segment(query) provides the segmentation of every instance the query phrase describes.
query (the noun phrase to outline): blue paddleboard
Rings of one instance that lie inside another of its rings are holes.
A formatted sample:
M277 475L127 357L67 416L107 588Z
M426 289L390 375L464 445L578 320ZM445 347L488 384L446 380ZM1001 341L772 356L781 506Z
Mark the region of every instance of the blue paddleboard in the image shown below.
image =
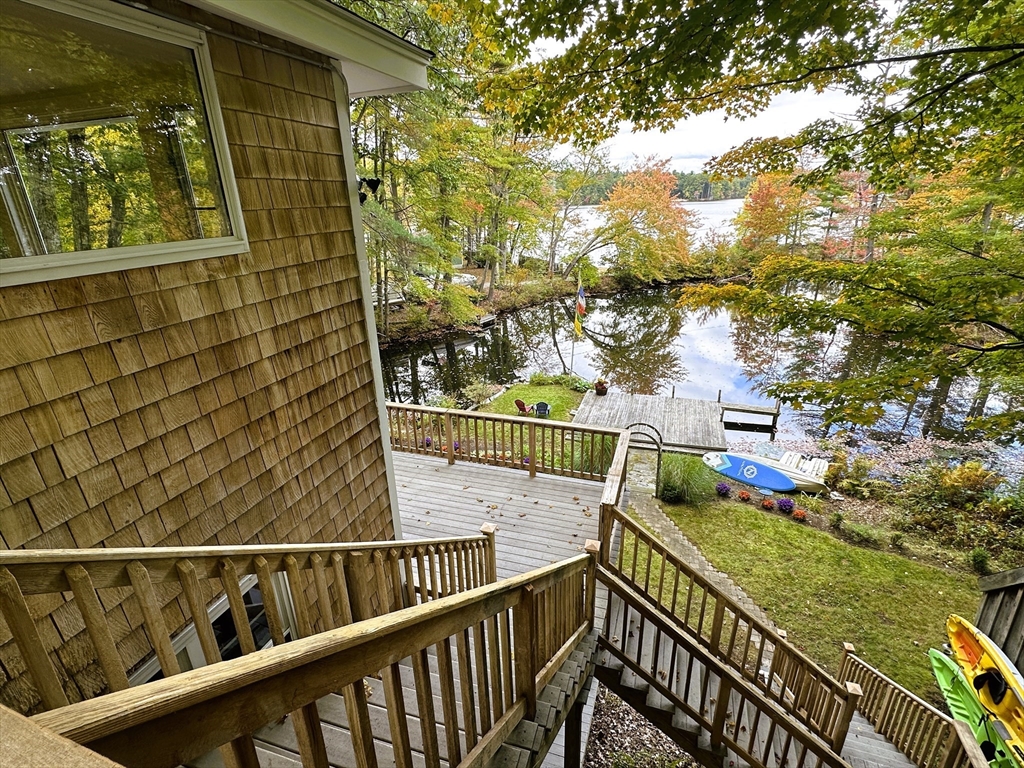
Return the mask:
M761 463L743 457L728 453L708 452L703 455L702 460L709 467L715 471L727 477L753 486L757 488L764 488L772 491L783 492L795 490L796 484L791 478L780 471Z

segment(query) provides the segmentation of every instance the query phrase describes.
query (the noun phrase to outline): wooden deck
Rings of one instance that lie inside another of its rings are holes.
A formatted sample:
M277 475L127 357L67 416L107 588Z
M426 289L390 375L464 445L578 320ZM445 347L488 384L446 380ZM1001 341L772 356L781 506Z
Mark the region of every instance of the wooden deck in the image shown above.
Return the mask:
M599 397L589 391L574 415L574 423L606 427L624 428L638 422L650 424L661 432L665 450L699 453L726 450L726 436L722 418L722 404L714 401L618 393L612 393ZM642 447L645 443L634 438L633 444Z
M497 524L496 544L497 576L502 579L580 554L587 539L597 539L600 501L604 483L546 475L530 477L527 472L465 462L449 465L444 459L396 452L394 456L403 537L408 539L476 535L484 523Z
M598 539L599 507L604 483L543 474L531 478L527 472L461 461L450 465L442 458L395 452L393 456L398 487L399 507L404 539L475 535L485 522L498 525L495 541L497 576L502 579L580 554L587 539ZM560 732L543 764L543 768L561 768L564 764L564 734ZM592 689L583 713L583 746L589 732L597 689L596 684ZM595 626L601 626L607 602L606 592L599 589L595 611Z

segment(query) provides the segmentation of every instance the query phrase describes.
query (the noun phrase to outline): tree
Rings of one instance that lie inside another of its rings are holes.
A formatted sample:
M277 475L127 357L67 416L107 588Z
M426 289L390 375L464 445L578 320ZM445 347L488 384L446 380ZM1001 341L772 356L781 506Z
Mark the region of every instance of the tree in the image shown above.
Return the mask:
M809 378L774 384L768 393L791 403L815 402L824 405L826 423L872 424L882 416L884 404L900 400L910 403L927 387L947 391L952 378L970 377L997 387L1007 408L1001 413L984 415L984 407L975 409L973 426L1001 439L1024 438L1024 402L1020 395L1024 381L1024 185L1020 173L1008 173L996 181L979 180L976 163L960 163L952 172L925 180L893 204L891 210L875 211L869 227L878 244L873 257L823 259L820 254L772 254L755 267L752 285L698 286L684 292L683 306L738 307L769 322L775 332L830 333L846 337L846 344L856 344L852 332L881 345L871 366L859 366L853 375L837 379Z
M820 178L855 165L870 169L874 182L894 186L920 168L941 173L985 143L991 157L1019 166L1024 154L1024 66L1024 4L1019 0L991 2L907 0L890 16L882 3L857 1L790 3L762 0L740 3L706 0L681 5L647 0L622 4L552 0L515 4L494 0L465 0L522 56L536 39L551 38L567 45L563 54L498 73L486 83L488 102L507 104L524 128L596 143L614 134L623 120L642 130L665 129L688 116L720 109L737 118L759 113L779 92L835 88L864 98L856 123L822 120L794 137L752 141L720 160L715 169L727 176L796 168L801 152L810 148L827 158L815 173Z
M580 260L604 249L608 271L624 283L658 282L680 277L689 264L691 214L674 200L673 194L677 179L668 169L668 161L648 159L626 174L615 186L607 199L598 208L605 222L586 234L576 248L576 256L565 268L564 275L570 274Z

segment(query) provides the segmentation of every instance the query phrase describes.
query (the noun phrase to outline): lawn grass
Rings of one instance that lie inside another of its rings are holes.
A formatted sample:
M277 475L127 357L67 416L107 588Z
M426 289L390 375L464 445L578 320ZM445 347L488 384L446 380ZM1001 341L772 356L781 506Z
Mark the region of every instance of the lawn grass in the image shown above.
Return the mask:
M538 386L527 383L520 383L512 386L492 401L480 407L478 411L512 415L518 415L519 412L515 404L515 399L522 399L528 406L539 402L547 402L551 407L550 419L560 421L571 421L570 411L578 407L583 398L584 394L558 384L542 385Z
M843 641L855 644L857 655L927 701L942 701L931 672L926 650L946 643L945 620L951 612L973 619L980 600L976 575L928 566L895 554L856 547L783 516L767 514L749 505L728 501L708 504L698 510L688 506L664 505L664 510L717 568L725 572L789 634L788 638L831 672L837 672Z

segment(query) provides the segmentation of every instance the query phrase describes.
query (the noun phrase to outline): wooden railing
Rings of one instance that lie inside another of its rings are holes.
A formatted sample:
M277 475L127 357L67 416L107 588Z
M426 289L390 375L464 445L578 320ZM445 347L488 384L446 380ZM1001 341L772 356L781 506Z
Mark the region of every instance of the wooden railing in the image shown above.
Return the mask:
M598 579L609 587L612 604L607 614L609 623L599 639L600 645L675 707L709 734L712 747L726 746L753 768L792 768L796 766L827 766L831 768L849 768L832 745L809 731L787 710L765 695L765 691L727 664L668 614L643 597L617 573L599 565ZM615 600L622 600L639 617L630 625L630 610L615 611ZM613 615L621 616L621 626L610 626Z
M397 451L444 457L452 464L457 460L526 470L534 477L537 473L561 475L600 481L605 481L623 431L550 420L394 403L387 403L391 448Z
M886 737L919 768L986 768L988 763L981 754L977 742L968 727L965 735L953 719L930 705L857 657L851 644L845 644L839 675L840 681L857 683L863 691L857 707L880 734Z
M285 574L297 635L304 636L332 629L352 612L353 588L367 588L366 597L375 608L394 603L396 589L415 589L421 601L474 588L493 580L494 528L487 525L485 535L449 539L364 543L332 543L196 548L167 548L0 551L0 609L47 710L68 705L68 698L33 617L46 615L60 607L63 625L80 631L83 626L104 674L107 691L127 689L130 670L123 665L119 645L133 643L133 659L154 652L165 677L181 672L170 632L193 621L207 664L222 661L207 608L214 595L225 593L242 654L256 650L241 584L255 576L274 643L284 642L286 615L275 596L274 574ZM74 599L63 606L69 593Z
M523 718L534 716L538 694L592 626L597 543L586 554L509 579L449 595L442 580L437 598L374 617L362 615L368 608L366 595L357 593L352 609L357 622L243 657L37 715L33 721L125 765L174 766L222 745L252 744L251 733L291 712L304 741L303 766L326 766L328 762L319 720L315 716L316 700L343 687L346 702L363 687L362 678L382 670L396 766L413 766L409 728L401 689L396 687L400 661L412 657L425 765L440 765L434 700L439 699L443 707L448 764L471 768L485 764ZM354 695L349 719L357 764L362 768L377 767L365 699ZM416 601L409 588L391 593L400 606ZM436 678L426 666L429 650L437 653ZM257 765L254 752L240 755L240 765ZM346 623L346 614L331 616L337 623ZM462 697L456 695L455 663ZM369 555L363 555L362 567L369 567Z
M844 743L859 693L858 687L834 679L768 624L754 616L675 555L658 539L617 509L611 509L603 520L602 540L611 539L614 525L619 524L621 535L617 556L601 563L633 589L662 616L667 617L683 631L693 636L705 648L838 752Z

